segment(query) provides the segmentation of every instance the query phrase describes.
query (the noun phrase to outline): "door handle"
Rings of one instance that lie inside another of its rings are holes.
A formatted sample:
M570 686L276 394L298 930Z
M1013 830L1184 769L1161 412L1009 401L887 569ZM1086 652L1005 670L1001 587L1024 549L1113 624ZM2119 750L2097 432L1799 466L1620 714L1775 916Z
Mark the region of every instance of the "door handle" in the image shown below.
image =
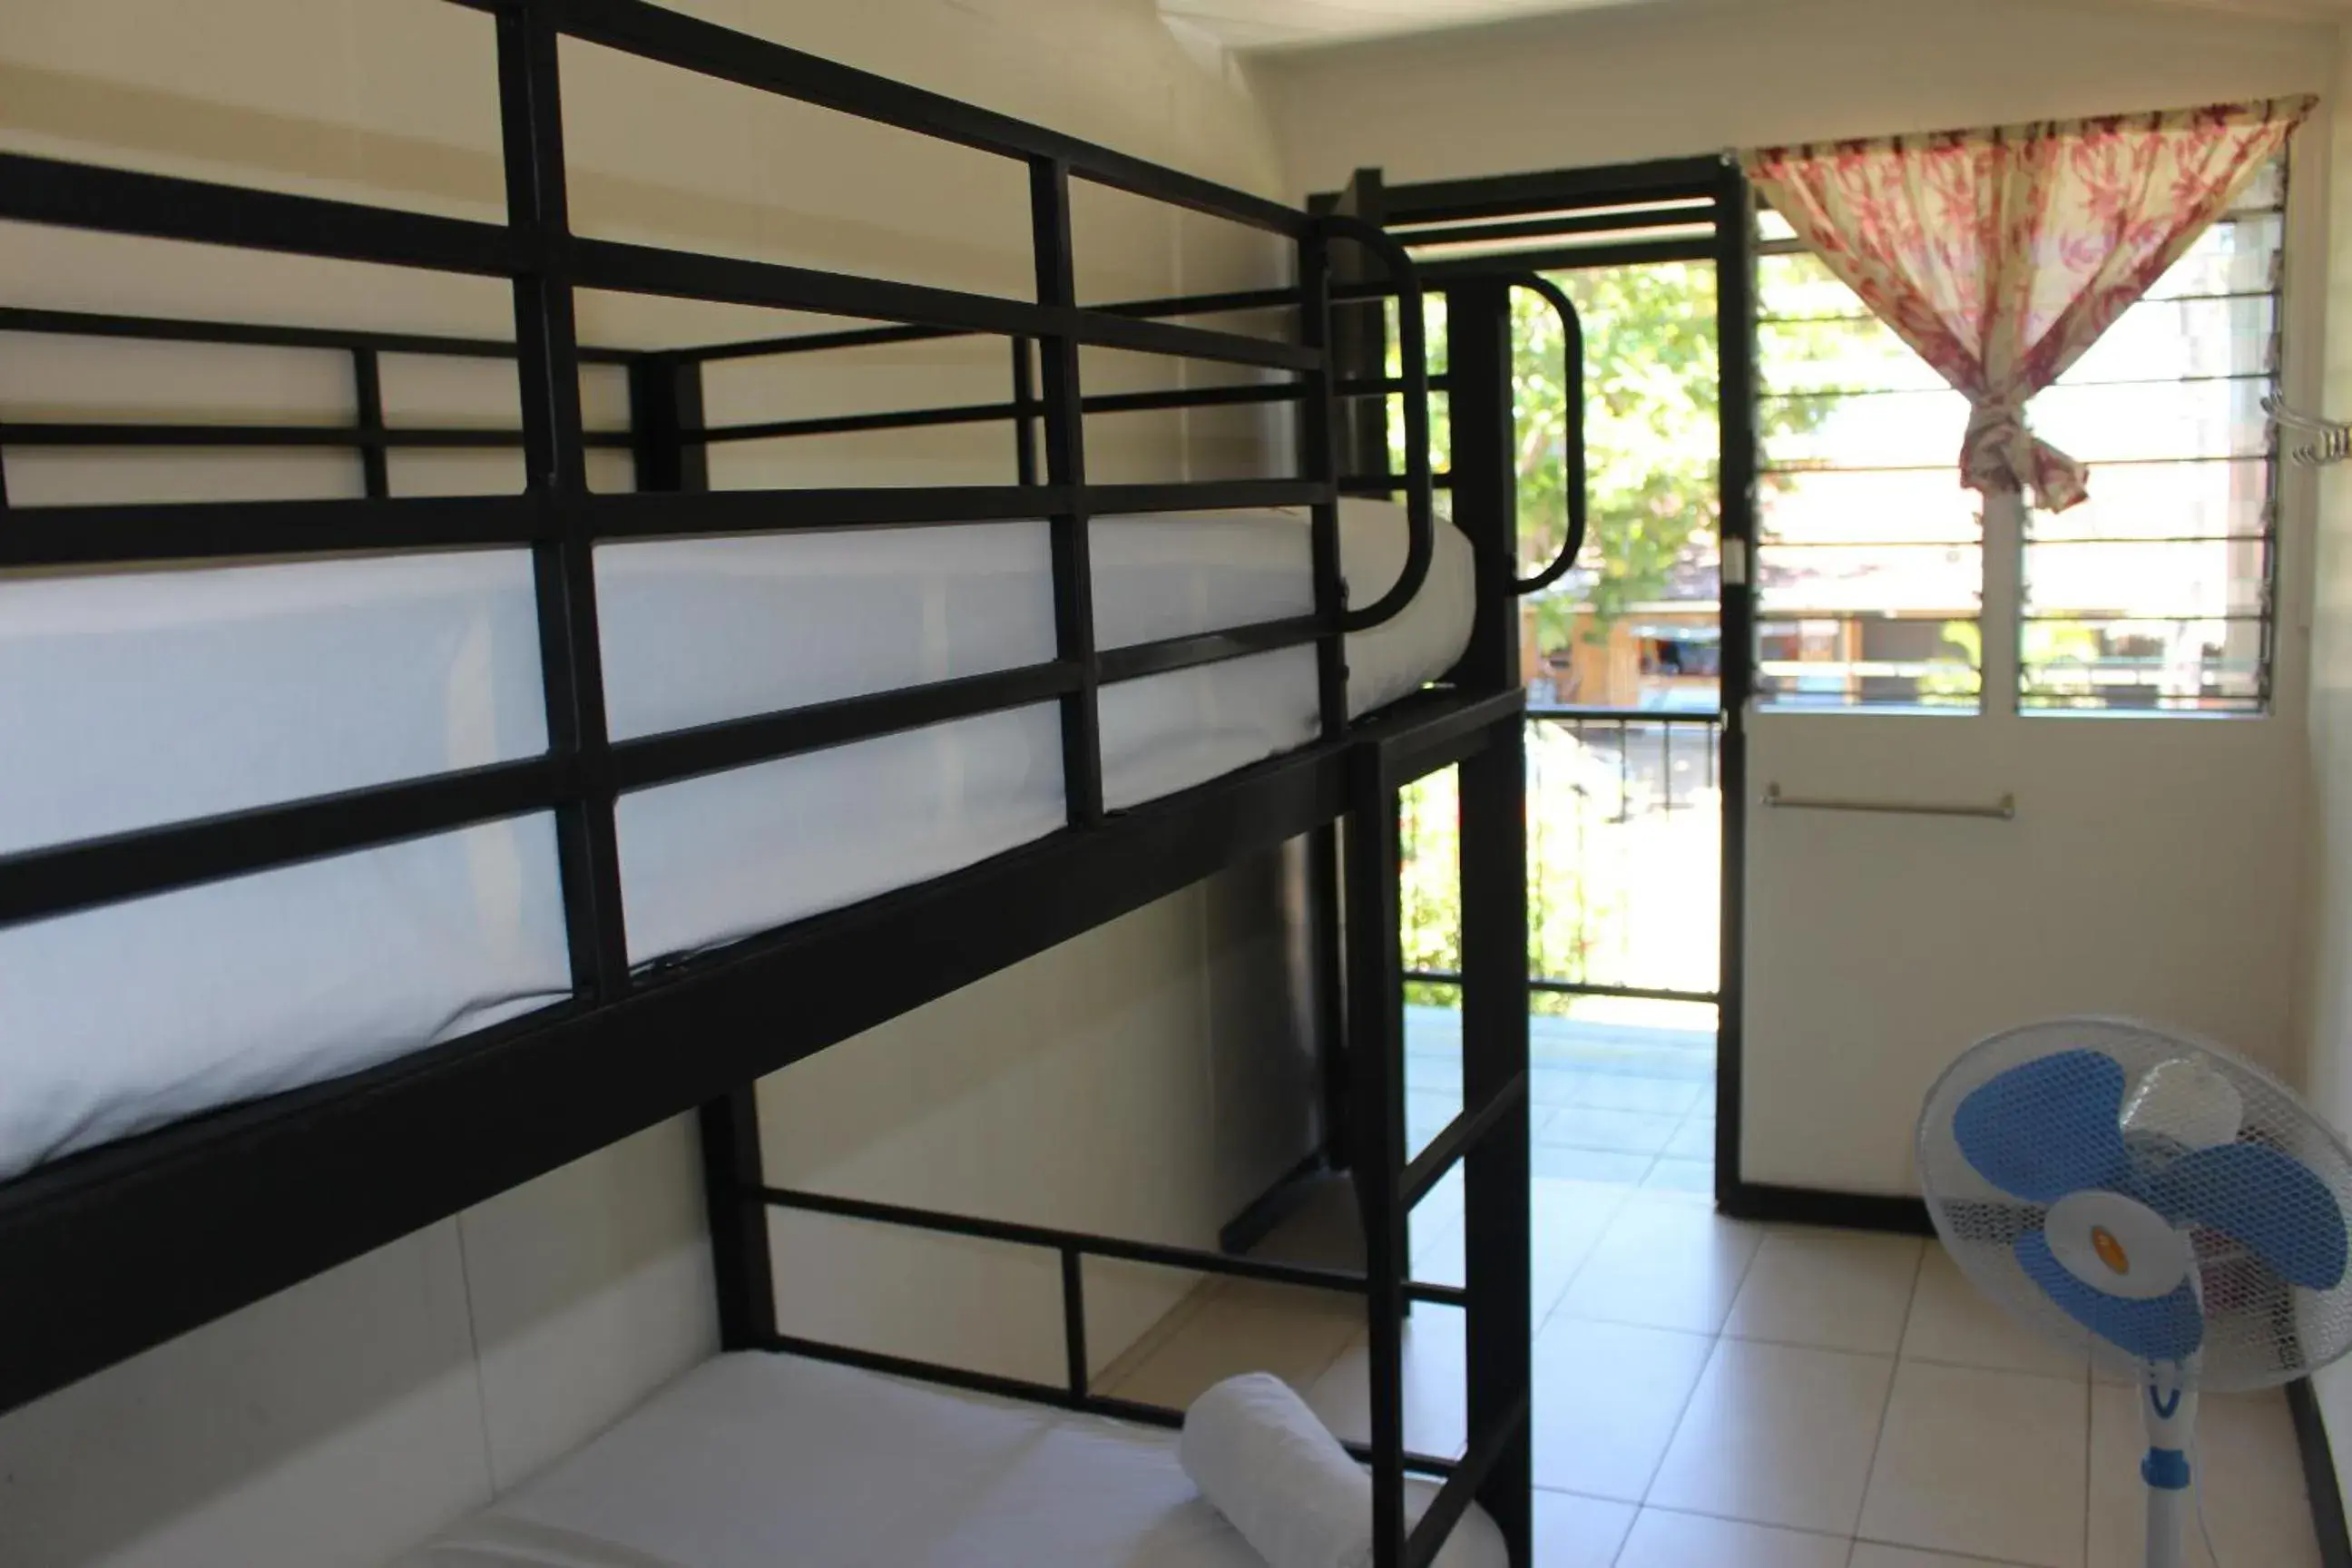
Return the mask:
M1777 782L1768 784L1763 802L1769 808L1956 817L2012 821L2018 813L2015 794L2004 794L1992 803L1875 801L1852 798L1791 795L1784 794Z

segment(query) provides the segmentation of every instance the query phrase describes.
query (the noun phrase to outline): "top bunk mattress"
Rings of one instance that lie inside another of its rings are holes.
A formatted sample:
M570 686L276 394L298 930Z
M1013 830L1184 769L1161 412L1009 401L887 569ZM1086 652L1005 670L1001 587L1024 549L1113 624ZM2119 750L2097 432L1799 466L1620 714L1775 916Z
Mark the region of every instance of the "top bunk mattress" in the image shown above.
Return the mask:
M528 553L493 552L0 579L0 854L542 753L548 746ZM552 817L541 812L0 930L0 1174L233 1102L350 1073L562 998L570 992ZM1029 664L1055 657L1046 525L1016 523L604 544L595 557L609 728L618 740ZM630 792L615 809L630 962L688 954L952 871L1051 833L1065 822L1057 710L1050 701ZM1107 648L1304 614L1312 608L1307 514L1275 510L1101 519L1090 525L1097 645ZM1099 694L1105 802L1113 810L1135 806L1308 742L1317 731L1315 651L1305 646L1114 684ZM1444 525L1425 586L1395 619L1347 639L1350 713L1393 702L1449 668L1467 640L1475 597L1469 544ZM1360 605L1394 582L1406 545L1401 508L1352 500L1341 507L1342 565Z
M919 1384L788 1355L751 1352L719 1357L698 1367L553 1468L394 1564L392 1568L1265 1568L1263 1561L1197 1493L1178 1462L1175 1432ZM1439 1568L1506 1568L1508 1552L1493 1521L1473 1504L1435 1560ZM1408 1511L1416 1519L1436 1489L1432 1482L1408 1478Z

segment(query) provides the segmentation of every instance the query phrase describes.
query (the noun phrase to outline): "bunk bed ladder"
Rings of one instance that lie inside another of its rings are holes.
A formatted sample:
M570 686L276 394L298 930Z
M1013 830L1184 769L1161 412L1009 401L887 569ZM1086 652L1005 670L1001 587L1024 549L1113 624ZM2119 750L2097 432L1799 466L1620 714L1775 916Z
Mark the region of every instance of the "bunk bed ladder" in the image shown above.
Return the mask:
M1365 1244L1376 1568L1424 1568L1474 1498L1501 1527L1516 1563L1531 1562L1529 1385L1530 1365L1527 927L1524 728L1516 721L1490 725L1459 765L1464 1110L1407 1163L1403 1102L1404 1019L1400 919L1400 788L1422 770L1377 743L1360 748L1351 771L1346 828L1349 1111ZM1469 537L1482 579L1470 644L1449 679L1468 692L1515 696L1521 686L1516 604L1516 491L1511 406L1509 284L1474 282L1449 290L1447 321L1455 522ZM1408 1532L1403 1514L1402 1322L1412 1297L1406 1241L1409 1213L1458 1162L1464 1167L1469 1450L1417 1525Z

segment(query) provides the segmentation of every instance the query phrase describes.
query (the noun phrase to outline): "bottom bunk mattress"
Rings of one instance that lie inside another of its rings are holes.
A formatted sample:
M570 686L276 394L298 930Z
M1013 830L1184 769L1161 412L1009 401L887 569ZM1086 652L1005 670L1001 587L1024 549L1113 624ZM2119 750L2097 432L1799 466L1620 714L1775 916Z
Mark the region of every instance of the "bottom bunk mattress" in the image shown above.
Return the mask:
M0 855L542 753L548 745L530 555L488 551L0 580ZM221 1106L361 1070L562 998L571 991L553 818L540 812L0 930L0 1175ZM616 742L1054 659L1055 646L1046 525L1006 524L607 542L594 556L608 726ZM1066 820L1057 707L1049 701L624 793L615 808L624 913L633 965L691 953L944 874L1047 835ZM1306 514L1262 511L1097 519L1090 528L1097 643L1105 649L1301 615L1313 607ZM1317 724L1315 652L1304 646L1111 684L1100 691L1104 797L1112 810L1135 806L1310 741ZM1475 602L1468 542L1444 526L1424 588L1393 620L1348 638L1349 708L1359 715L1406 695L1449 668L1466 642ZM1406 552L1403 511L1384 502L1341 507L1341 564L1360 605L1394 583Z
M1265 1568L1262 1560L1198 1494L1178 1462L1177 1433L929 1385L787 1355L744 1352L704 1363L551 1469L394 1564L393 1568ZM1439 1568L1507 1568L1508 1552L1494 1521L1474 1504L1436 1559ZM1409 1479L1409 1511L1417 1518L1436 1488Z

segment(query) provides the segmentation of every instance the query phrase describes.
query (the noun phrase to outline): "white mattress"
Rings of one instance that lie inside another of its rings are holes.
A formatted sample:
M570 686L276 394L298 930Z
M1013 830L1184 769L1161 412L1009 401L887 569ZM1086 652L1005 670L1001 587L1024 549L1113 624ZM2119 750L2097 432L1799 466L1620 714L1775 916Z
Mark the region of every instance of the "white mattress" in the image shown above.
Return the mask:
M529 559L520 551L0 580L0 853L540 753L546 745ZM562 996L569 989L551 819L541 814L0 931L0 1174L215 1107L354 1071ZM1015 524L606 544L596 554L610 728L621 739L1052 658L1054 647L1045 525ZM1045 703L625 795L616 810L625 907L633 962L701 949L956 869L1051 832L1065 820L1056 712ZM1311 606L1305 514L1261 511L1097 521L1092 536L1098 645L1108 647L1303 613ZM1101 694L1106 804L1127 808L1304 743L1315 731L1314 652L1302 647L1109 686ZM1359 714L1410 692L1451 665L1466 639L1474 599L1469 546L1445 528L1424 591L1391 623L1349 638L1349 708ZM1402 512L1382 502L1343 508L1343 563L1363 605L1394 581L1404 550Z
M1265 1568L1262 1560L1196 1493L1178 1462L1175 1433L945 1389L789 1356L748 1352L707 1362L553 1468L398 1562L393 1568ZM1508 1555L1493 1521L1473 1505L1436 1560L1441 1568L1504 1568ZM1409 1512L1416 1518L1436 1489L1432 1482L1409 1479Z

